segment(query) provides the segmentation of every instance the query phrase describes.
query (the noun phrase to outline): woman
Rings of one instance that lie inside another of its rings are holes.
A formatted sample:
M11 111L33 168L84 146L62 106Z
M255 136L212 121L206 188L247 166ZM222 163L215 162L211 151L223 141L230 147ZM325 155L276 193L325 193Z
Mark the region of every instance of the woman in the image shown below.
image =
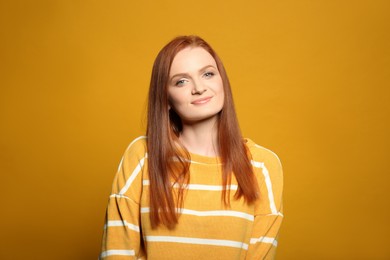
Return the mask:
M227 75L220 59L210 46L202 39L196 36L182 36L174 39L161 50L154 63L149 91L148 110L147 136L135 139L126 150L113 183L112 193L108 203L101 258L108 259L270 259L274 257L279 229L282 221L282 169L278 157L270 151L241 136L234 108L231 90Z

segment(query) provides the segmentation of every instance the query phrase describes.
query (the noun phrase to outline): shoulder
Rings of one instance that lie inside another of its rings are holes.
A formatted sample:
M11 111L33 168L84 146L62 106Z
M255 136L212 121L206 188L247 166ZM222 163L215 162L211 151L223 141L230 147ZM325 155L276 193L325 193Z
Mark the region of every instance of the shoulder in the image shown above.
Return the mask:
M132 167L132 165L137 165L142 159L142 161L146 159L147 157L147 137L145 136L139 136L130 142L130 143L127 147L123 155L121 162L119 166L120 168L124 163L128 166Z
M252 157L252 160L256 162L261 162L265 163L265 162L274 164L278 165L282 165L278 155L274 152L262 146L257 144L250 139L249 138L245 138L245 143Z
M249 139L245 139L247 147L250 152L252 166L258 181L260 197L255 207L256 214L262 215L266 214L279 215L282 207L283 185L284 187L283 175L283 171L280 159L274 152L266 148L255 143Z
M139 197L142 187L143 170L147 155L146 148L146 144L147 144L145 136L140 136L132 141L127 147L121 160L118 167L117 173L114 179L112 191L113 194L118 194L125 195L138 203L140 198Z
M271 180L272 179L278 182L282 182L283 177L283 173L282 164L278 156L272 151L262 146L257 144L250 139L246 138L246 145L250 153L251 157L251 162L254 168L255 168L255 172L261 173L261 176L271 176Z
M277 154L270 150L253 142L253 141L249 139L245 139L248 149L251 155L251 163L254 167L254 171L260 183L264 183L268 190L272 190L274 196L280 195L281 196L283 188L283 171L281 162Z
M147 153L147 137L145 136L139 136L130 142L125 151L125 155L133 154L146 155Z

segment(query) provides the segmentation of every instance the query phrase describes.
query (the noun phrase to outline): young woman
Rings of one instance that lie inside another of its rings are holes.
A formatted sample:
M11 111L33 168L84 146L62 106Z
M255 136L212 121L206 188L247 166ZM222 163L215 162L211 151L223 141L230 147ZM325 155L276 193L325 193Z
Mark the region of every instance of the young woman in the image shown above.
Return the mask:
M108 259L270 259L274 257L277 244L277 238L282 220L282 169L278 157L272 152L241 136L233 102L229 81L221 61L210 45L197 36L182 36L174 39L161 50L154 63L149 91L148 110L147 135L135 139L126 150L113 183L112 191L108 203L101 258Z

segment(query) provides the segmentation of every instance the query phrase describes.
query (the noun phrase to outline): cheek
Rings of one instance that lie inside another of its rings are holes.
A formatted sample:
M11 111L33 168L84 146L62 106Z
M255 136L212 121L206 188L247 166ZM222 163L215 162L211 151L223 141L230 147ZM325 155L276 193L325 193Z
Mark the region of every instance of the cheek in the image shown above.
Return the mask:
M181 93L176 93L176 92L174 93L168 93L168 97L169 103L172 107L176 109L179 106L184 104L185 102L184 94L183 96Z
M219 77L219 79L216 85L217 91L220 95L224 95L224 90L222 78Z
M220 100L220 104L221 110L223 107L225 102L223 101L225 101L225 97L223 92L222 91Z
M218 96L219 94L221 101L222 99L222 104L224 101L225 96L224 89L222 82L221 82L218 89Z
M220 94L220 105L221 109L223 108L225 101L225 96L224 89L222 86L221 88L219 96Z

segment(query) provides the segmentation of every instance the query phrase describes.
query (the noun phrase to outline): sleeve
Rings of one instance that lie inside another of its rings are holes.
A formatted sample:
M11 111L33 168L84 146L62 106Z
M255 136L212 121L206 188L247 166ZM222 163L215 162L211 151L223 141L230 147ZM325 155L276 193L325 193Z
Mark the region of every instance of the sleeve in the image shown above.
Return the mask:
M146 154L145 149L142 149L143 144L130 144L125 153L121 161L113 182L112 189L108 203L103 234L102 249L99 259L114 259L118 260L125 259L144 259L144 251L141 236L140 213L140 200L142 192L142 174L146 158Z
M283 171L279 160L277 156L273 154L272 159L263 163L254 164L255 170L258 174L258 179L260 191L260 197L255 206L255 213L254 224L247 254L247 259L274 259L276 251L278 234L283 218L282 202L283 180Z

